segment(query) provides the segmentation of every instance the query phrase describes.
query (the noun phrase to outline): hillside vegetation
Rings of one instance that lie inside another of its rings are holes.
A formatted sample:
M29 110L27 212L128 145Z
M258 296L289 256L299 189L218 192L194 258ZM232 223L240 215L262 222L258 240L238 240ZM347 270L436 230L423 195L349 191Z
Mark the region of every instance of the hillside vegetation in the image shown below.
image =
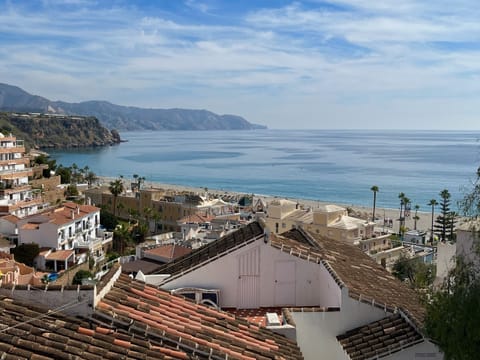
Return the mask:
M66 116L52 116L36 114L21 114L4 112L0 114L0 131L5 135L12 134L19 139L23 139L29 148L59 148L82 147L103 146L115 144L120 142L120 137L117 131L114 130L110 131L101 125L99 121L94 117Z
M147 130L248 130L266 127L260 125L252 124L242 117L235 115L219 115L207 110L183 109L149 109L118 105L103 101L89 101L77 103L69 103L61 101L52 101L40 96L32 95L18 87L0 83L0 109L5 111L22 112L33 112L89 116L93 116L99 119L100 123L107 128L122 131Z

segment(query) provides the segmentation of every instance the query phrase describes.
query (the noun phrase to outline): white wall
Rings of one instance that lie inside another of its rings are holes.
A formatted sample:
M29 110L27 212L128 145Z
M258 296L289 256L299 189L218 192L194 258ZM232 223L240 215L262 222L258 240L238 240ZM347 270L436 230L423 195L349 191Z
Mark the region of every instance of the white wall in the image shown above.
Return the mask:
M276 302L275 295L275 263L281 261L293 261L295 265L295 302L294 306L340 306L340 290L323 266L285 253L266 244L261 239L237 250L161 286L167 290L183 287L195 287L220 290L220 307L238 307L240 303L238 291L239 279L239 272L238 257L252 251L259 246L260 254L260 276L258 280L259 301L258 306L263 307L274 306Z
M41 247L58 248L58 239L57 226L49 223L40 224L39 230L29 230L19 229L19 244L26 243L36 243Z
M381 359L388 360L406 360L419 359L439 360L444 358L443 354L439 350L434 344L427 340L410 347L404 349L391 355L387 356Z
M348 296L348 290L344 288L342 291L342 303L341 310L336 312L292 312L292 317L295 322L297 331L297 342L304 356L305 360L316 360L320 358L332 360L345 360L349 359L343 348L337 340L337 336L357 327L365 325L371 322L379 320L392 314L386 313L380 309L353 299Z
M436 266L437 264L435 284L437 285L441 285L447 276L449 271L453 269L455 265L456 245L455 243L451 244L447 242L445 243L439 241L437 248L437 261Z
M4 219L0 219L0 234L7 235L15 234L16 232L16 224Z

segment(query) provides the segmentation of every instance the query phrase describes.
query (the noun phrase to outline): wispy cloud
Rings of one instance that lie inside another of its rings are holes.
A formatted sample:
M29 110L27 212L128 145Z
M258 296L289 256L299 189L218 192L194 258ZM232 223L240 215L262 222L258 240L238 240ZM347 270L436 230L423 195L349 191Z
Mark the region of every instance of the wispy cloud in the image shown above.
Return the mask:
M143 2L142 6L122 0L104 2L84 0L46 0L20 2L0 1L0 81L22 86L26 90L55 99L77 101L99 98L122 104L155 107L200 107L219 112L237 113L257 122L266 123L272 127L356 127L359 116L370 127L395 127L402 118L408 127L424 126L414 118L425 120L425 127L452 127L451 116L454 111L461 120L455 126L474 127L479 114L474 111L473 99L480 89L477 79L480 71L479 12L473 1L461 0L452 8L443 0L432 2L408 0L375 2L364 0L311 1L284 3L278 7L238 5L234 12L229 1Z

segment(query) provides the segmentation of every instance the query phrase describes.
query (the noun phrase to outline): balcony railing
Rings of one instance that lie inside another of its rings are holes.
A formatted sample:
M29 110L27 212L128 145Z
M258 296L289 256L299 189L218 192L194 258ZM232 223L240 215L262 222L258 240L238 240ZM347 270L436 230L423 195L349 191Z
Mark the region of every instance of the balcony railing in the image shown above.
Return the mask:
M80 239L76 239L74 242L74 247L77 248L87 248L91 250L98 247L102 245L102 239L100 238L94 238L88 237L87 240Z

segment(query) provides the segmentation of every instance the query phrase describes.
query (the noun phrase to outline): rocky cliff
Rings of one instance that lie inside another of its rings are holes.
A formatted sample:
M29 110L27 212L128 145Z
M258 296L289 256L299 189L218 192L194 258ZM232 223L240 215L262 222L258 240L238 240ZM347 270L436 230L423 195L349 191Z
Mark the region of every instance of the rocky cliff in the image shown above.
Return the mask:
M27 147L34 148L54 148L87 147L113 145L121 142L118 132L114 130L111 131L102 126L96 117L71 116L67 116L19 113L13 113L5 112L0 114L0 132L6 135L11 133L19 139L25 140Z

